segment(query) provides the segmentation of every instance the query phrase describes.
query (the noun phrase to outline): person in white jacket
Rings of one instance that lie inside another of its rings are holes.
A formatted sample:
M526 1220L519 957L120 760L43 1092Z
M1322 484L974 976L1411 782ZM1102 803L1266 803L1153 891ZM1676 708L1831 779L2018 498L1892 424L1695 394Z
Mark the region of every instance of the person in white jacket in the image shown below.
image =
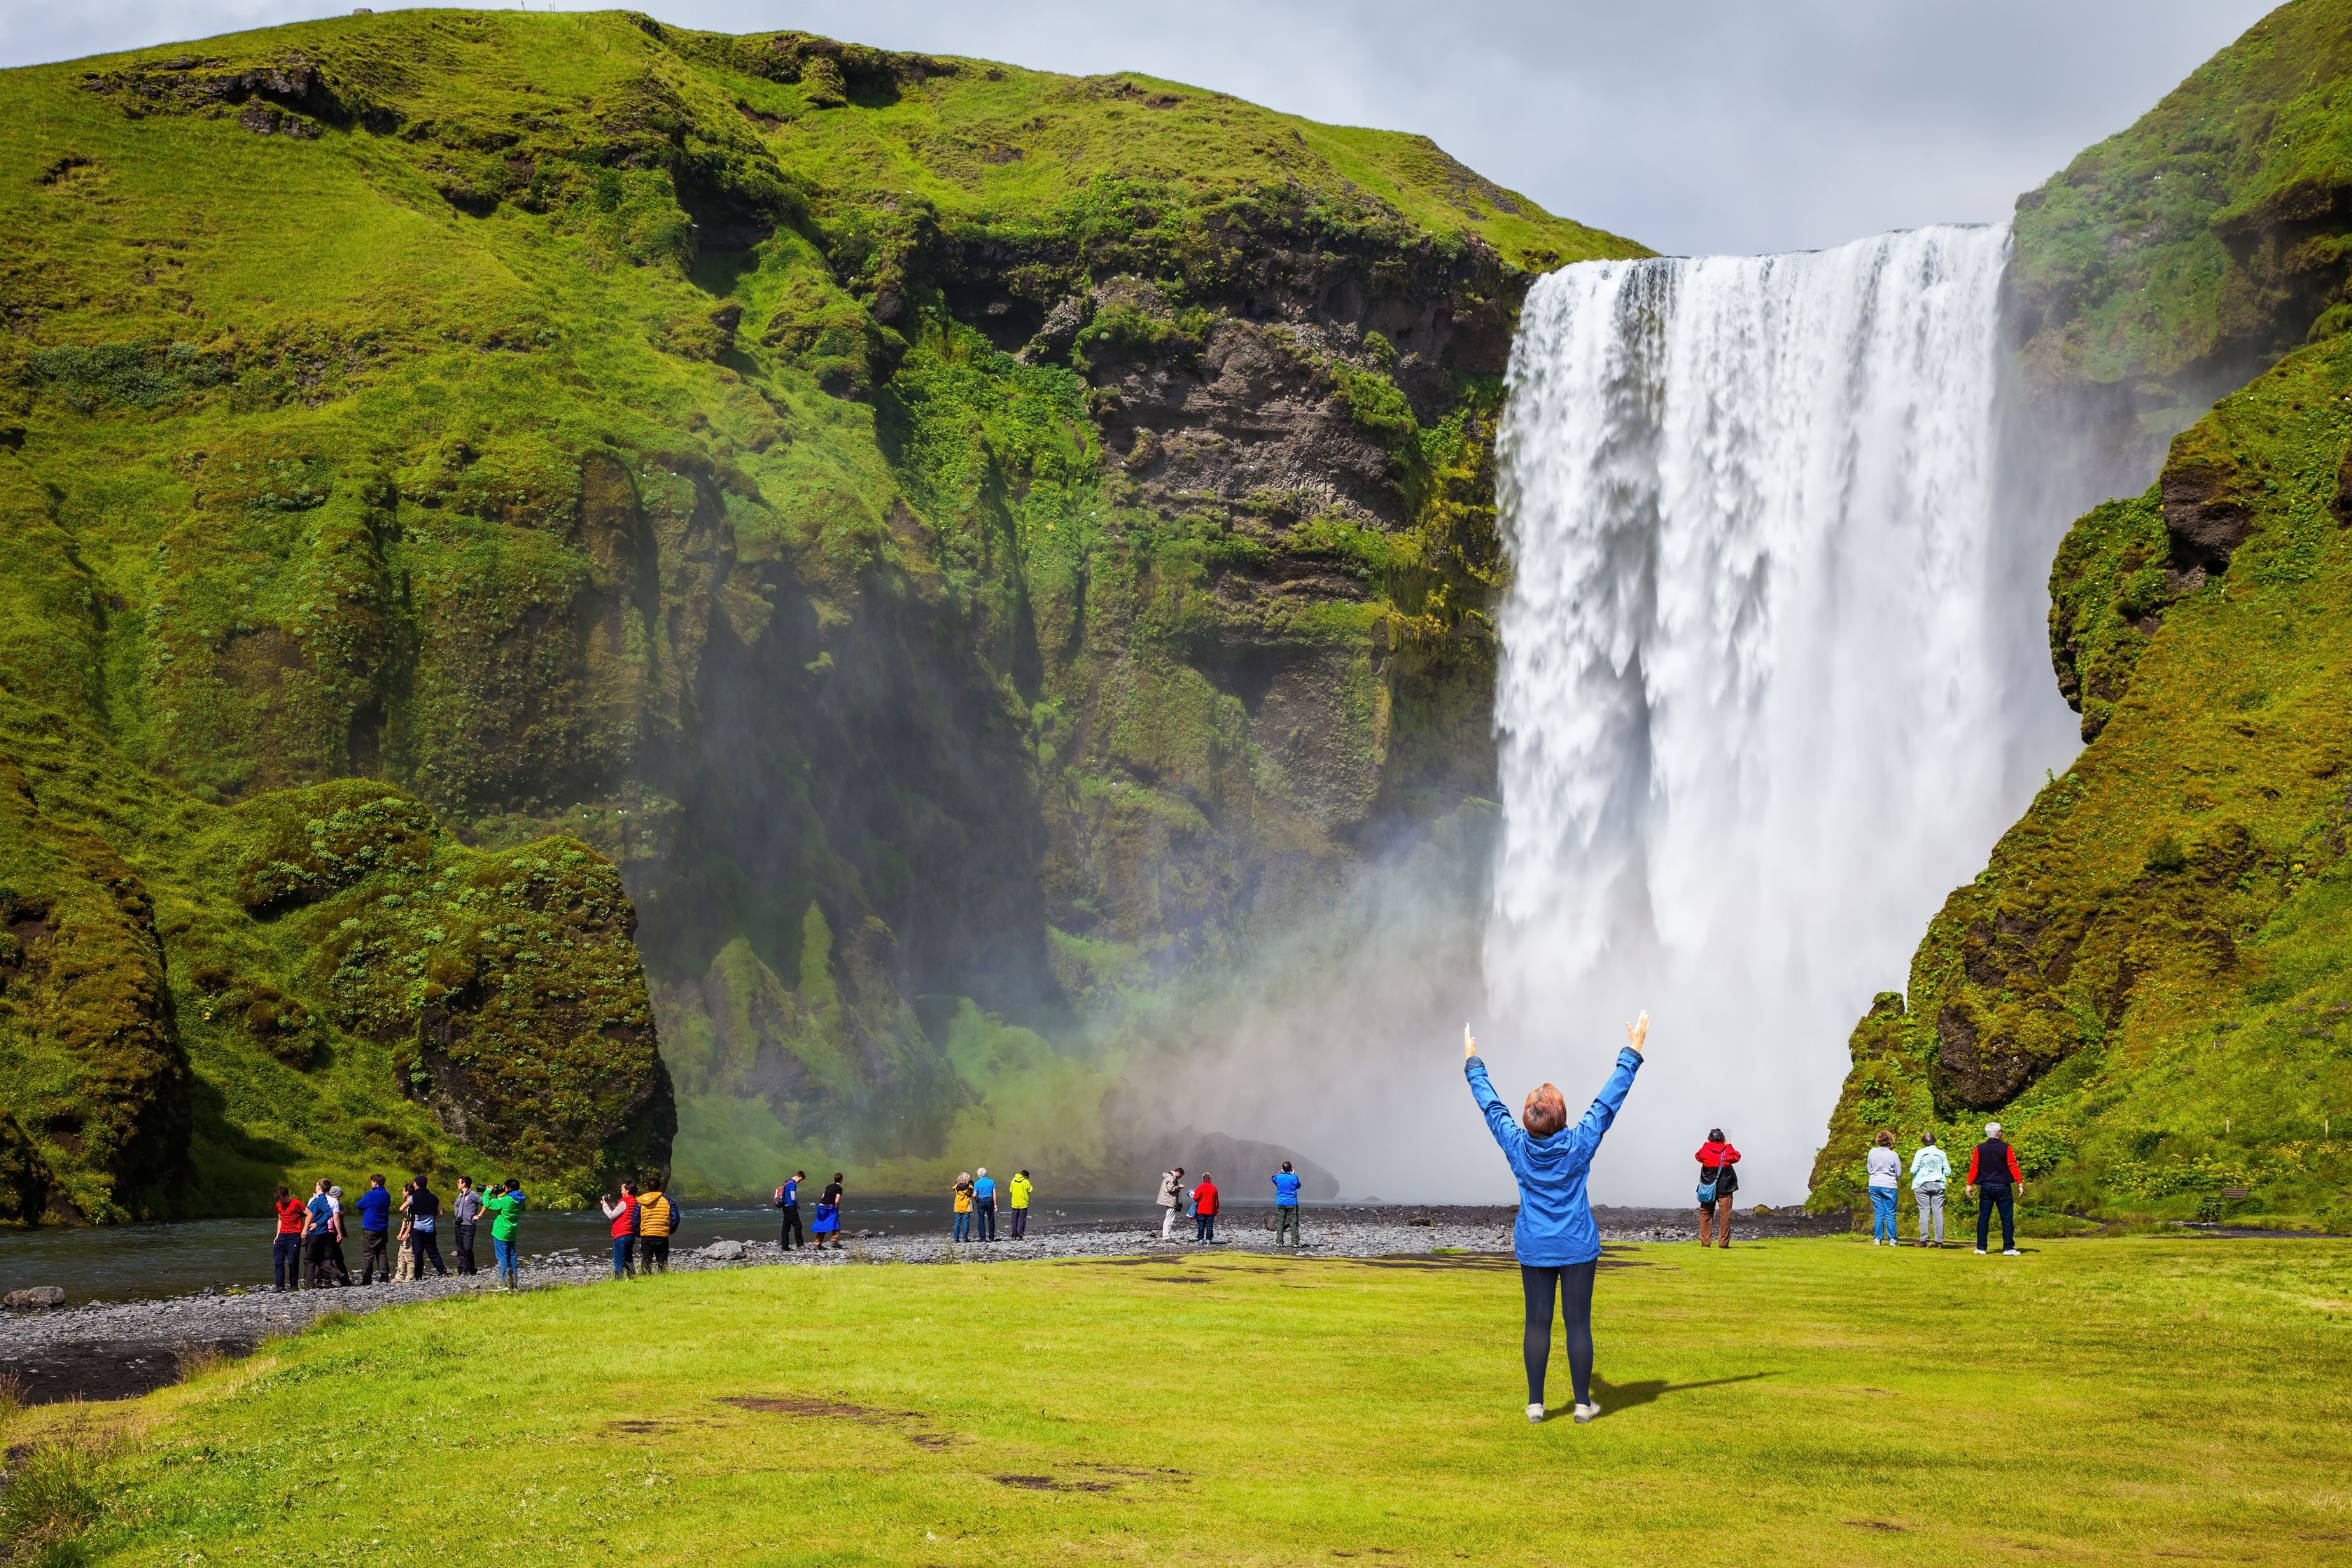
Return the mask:
M1910 1162L1913 1193L1918 1212L1919 1232L1917 1246L1941 1247L1943 1244L1945 1194L1950 1173L1949 1160L1937 1143L1933 1133L1922 1135L1922 1144Z
M1903 1163L1894 1147L1893 1132L1881 1130L1867 1155L1868 1188L1873 1205L1873 1245L1897 1245L1897 1205Z
M1180 1166L1162 1173L1157 1202L1164 1209L1161 1240L1173 1240L1175 1222L1184 1202L1184 1169Z

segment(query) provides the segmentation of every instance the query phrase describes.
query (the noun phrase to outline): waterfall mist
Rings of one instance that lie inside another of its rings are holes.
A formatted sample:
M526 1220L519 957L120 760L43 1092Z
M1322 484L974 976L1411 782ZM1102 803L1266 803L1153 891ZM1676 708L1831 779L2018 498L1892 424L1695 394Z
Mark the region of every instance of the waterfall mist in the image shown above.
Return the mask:
M1592 1181L1603 1202L1685 1201L1692 1149L1717 1125L1744 1149L1744 1197L1780 1204L1800 1197L1846 1064L1845 1036L1876 991L1899 988L1925 923L2074 744L2041 649L2053 521L2000 506L1996 439L2004 228L1931 227L1801 255L1584 263L1538 280L1522 314L1497 450L1504 533L1513 563L1496 708L1504 818L1484 953L1492 1019L1484 1049L1507 1098L1550 1078L1578 1107L1601 1079L1622 1021L1646 1005L1654 1020L1650 1061Z

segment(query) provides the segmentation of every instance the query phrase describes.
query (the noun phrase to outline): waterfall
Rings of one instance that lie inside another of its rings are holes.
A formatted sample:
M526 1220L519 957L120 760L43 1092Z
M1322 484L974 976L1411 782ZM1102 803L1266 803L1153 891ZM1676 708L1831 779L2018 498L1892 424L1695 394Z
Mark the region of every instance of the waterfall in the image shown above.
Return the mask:
M1822 253L1578 264L1538 280L1523 310L1498 440L1498 496L1514 577L1499 616L1503 650L1496 702L1504 822L1486 955L1498 1079L1559 1079L1574 1107L1601 1078L1618 1020L1646 1005L1655 1021L1651 1058L1593 1182L1618 1201L1665 1201L1694 1179L1687 1155L1717 1125L1744 1149L1742 1202L1800 1197L1846 1065L1845 1037L1874 992L1904 988L1910 952L1949 889L1971 877L2064 747L2049 682L2021 703L2006 677L2039 630L2047 554L2004 538L1994 487L1998 290L2007 251L2006 229L1944 226L1880 237Z

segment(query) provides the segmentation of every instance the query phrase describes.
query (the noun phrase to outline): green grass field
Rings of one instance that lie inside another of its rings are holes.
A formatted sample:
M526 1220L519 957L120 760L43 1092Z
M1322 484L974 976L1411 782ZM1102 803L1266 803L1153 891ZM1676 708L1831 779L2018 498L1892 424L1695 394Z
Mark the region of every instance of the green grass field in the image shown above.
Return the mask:
M1843 1238L1700 1251L1686 1245L1612 1250L1596 1306L1604 1417L1587 1427L1523 1419L1516 1270L1498 1259L1324 1262L1244 1258L945 1268L774 1268L444 1303L333 1322L132 1405L22 1412L9 1438L20 1494L0 1506L19 1529L37 1492L92 1522L47 1555L66 1562L910 1563L1627 1563L2341 1562L2352 1558L2351 1425L2352 1249L2339 1243L2108 1240L2043 1243L2021 1260L1880 1250ZM1564 1358L1555 1356L1552 1404L1568 1401Z

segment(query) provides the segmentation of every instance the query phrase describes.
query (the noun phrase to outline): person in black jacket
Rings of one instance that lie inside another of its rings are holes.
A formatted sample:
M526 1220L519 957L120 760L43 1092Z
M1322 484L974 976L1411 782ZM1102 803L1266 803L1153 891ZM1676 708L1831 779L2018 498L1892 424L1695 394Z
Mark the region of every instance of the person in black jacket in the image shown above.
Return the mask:
M2000 1123L1988 1122L1985 1140L1972 1150L1968 1175L1968 1191L1978 1202L1976 1254L1986 1254L1991 1211L1997 1206L2000 1215L2004 1256L2021 1256L2014 1244L2013 1198L2022 1191L2022 1177L2013 1149L2002 1140Z

